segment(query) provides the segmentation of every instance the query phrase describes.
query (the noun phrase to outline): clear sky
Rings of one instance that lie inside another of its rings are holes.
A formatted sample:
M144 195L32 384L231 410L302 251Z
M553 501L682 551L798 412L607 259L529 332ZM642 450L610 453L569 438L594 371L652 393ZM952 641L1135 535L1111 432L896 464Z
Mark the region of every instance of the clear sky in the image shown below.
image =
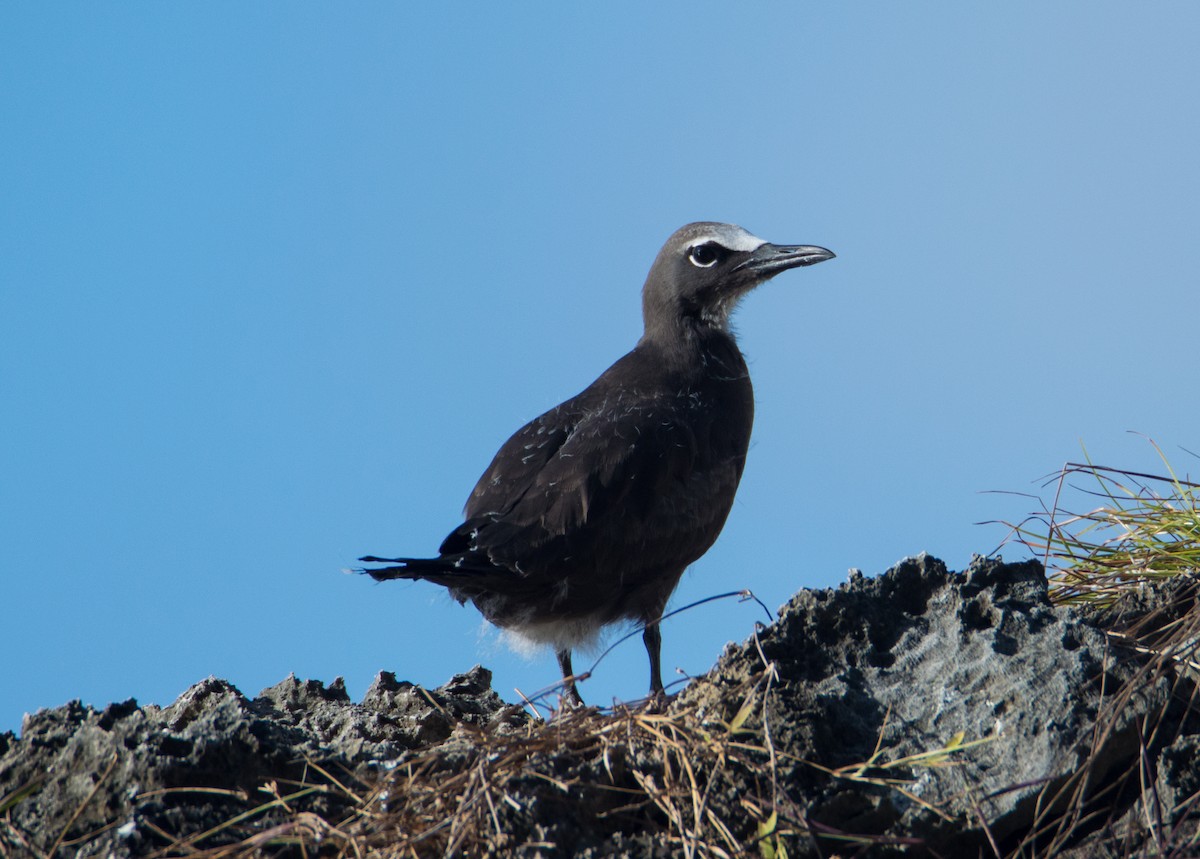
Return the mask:
M554 658L514 656L437 587L341 575L359 554L433 554L498 445L522 423L581 389L638 340L642 280L663 239L689 220L730 220L773 242L823 244L838 259L781 276L747 298L735 321L757 390L756 431L739 497L721 540L685 577L673 605L748 587L773 609L798 588L837 585L852 566L874 575L904 556L928 550L958 569L1003 541L1005 529L976 522L1022 516L1033 502L985 490L1037 491L1039 478L1087 450L1101 464L1161 470L1141 431L1159 441L1181 472L1195 471L1200 422L1195 365L1200 207L1200 5L1190 2L775 4L29 3L0 8L0 565L0 730L18 728L23 713L74 699L167 704L192 683L216 674L251 695L291 673L328 682L341 675L357 699L380 668L431 687L482 661L510 701L556 680ZM694 609L664 626L665 679L706 671L727 641L744 639L762 611L727 600ZM621 645L581 690L595 704L644 695L649 675L638 638Z

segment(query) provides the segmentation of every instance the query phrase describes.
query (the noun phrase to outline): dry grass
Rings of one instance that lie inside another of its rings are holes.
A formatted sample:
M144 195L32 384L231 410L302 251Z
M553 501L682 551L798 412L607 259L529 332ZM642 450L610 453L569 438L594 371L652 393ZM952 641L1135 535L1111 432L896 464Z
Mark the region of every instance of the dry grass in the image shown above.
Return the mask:
M1041 557L1048 572L1053 602L1097 613L1112 644L1111 660L1131 658L1137 667L1131 679L1106 691L1087 761L1061 789L1041 796L1037 824L1013 855L1054 856L1088 832L1105 831L1128 848L1115 855L1160 856L1195 856L1200 848L1200 796L1191 796L1168 808L1155 788L1154 751L1169 745L1188 724L1194 732L1198 710L1195 698L1200 668L1200 485L1178 476L1158 446L1151 442L1165 466L1162 476L1085 463L1067 463L1047 485L1054 488L1053 502L1018 525L1011 525L1012 537ZM1101 762L1094 751L1106 745L1117 731L1134 731L1138 745L1138 763L1123 774L1096 772ZM1163 702L1131 726L1127 715L1136 701L1157 694ZM1069 497L1087 499L1085 512L1074 512L1067 507ZM1115 804L1133 808L1119 820L1111 812ZM1148 603L1151 588L1165 594L1168 599Z
M460 724L449 741L402 758L389 773L357 776L339 775L310 762L304 778L295 783L272 782L259 787L261 802L231 791L207 791L249 807L208 829L180 839L155 830L164 847L151 854L157 859L259 859L284 856L392 859L423 857L567 855L579 847L603 845L614 833L639 833L677 857L783 859L812 849L814 837L856 852L880 845L918 844L915 840L840 832L807 822L800 802L778 776L781 758L839 779L905 793L912 769L945 767L976 744L955 736L940 749L892 760L880 746L864 764L827 770L776 752L768 714L777 679L774 666L763 659L764 668L726 698L740 703L728 717L703 717L694 709L619 708L607 713L591 708L556 713L552 720L531 722L518 733ZM331 800L345 810L336 816L311 811L313 799ZM189 789L143 794L141 799L181 798ZM583 843L570 843L582 831Z
M652 833L676 855L690 857L788 856L784 840L801 831L779 806L769 730L759 719L753 731L746 726L774 681L769 668L744 689L744 707L728 722L703 725L693 711L667 713L646 709L620 709L607 713L591 708L561 712L548 722L536 722L516 736L460 724L448 742L407 756L385 777L351 783L313 766L313 784L264 786L271 799L209 831L171 843L154 856L234 859L290 854L385 859L440 856L537 855L538 848L563 848L560 838L586 816L594 837L629 829ZM350 811L335 823L296 809L296 801L313 792L336 793L350 804ZM561 796L561 819L572 825L555 832L545 804ZM762 792L747 796L740 789L757 781Z
M918 839L843 832L806 820L802 800L779 776L781 760L878 792L896 791L950 821L951 817L907 789L919 770L951 766L985 740L965 741L960 734L926 753L895 757L879 743L868 761L831 770L777 751L768 715L777 680L774 666L763 657L764 668L726 698L740 703L728 718L704 717L694 709L619 708L605 713L594 708L557 712L551 720L532 722L517 734L460 724L449 741L403 758L388 775L357 779L340 777L311 763L304 781L292 784L271 783L260 788L264 801L208 830L176 841L159 831L167 846L152 855L158 859L245 859L282 856L368 857L376 858L568 855L578 847L602 845L614 832L635 833L686 859L783 859L813 850L817 840L850 852L821 855L861 855L881 846L920 846ZM301 801L318 795L336 797L349 809L335 821L303 809ZM564 842L584 830L584 844Z
M1140 473L1086 462L1068 462L1046 485L1054 488L1053 501L1018 525L1010 525L1013 538L1041 558L1050 576L1053 597L1057 603L1112 606L1134 586L1165 581L1200 570L1200 485L1178 477L1159 448L1151 442L1162 460L1166 475ZM1093 505L1083 512L1072 512L1067 498L1078 496Z

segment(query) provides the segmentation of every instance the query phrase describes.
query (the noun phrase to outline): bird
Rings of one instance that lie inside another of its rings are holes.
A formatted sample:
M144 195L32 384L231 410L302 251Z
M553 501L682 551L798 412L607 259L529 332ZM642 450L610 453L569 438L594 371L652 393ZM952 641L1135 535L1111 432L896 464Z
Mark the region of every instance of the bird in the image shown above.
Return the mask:
M501 446L466 501L463 522L449 533L433 558L384 558L368 554L358 560L390 566L359 569L376 580L424 580L445 587L460 604L470 601L488 621L527 644L551 646L557 656L567 703L583 706L572 667L572 651L594 645L604 627L621 622L640 624L649 661L651 698L662 698L660 618L684 571L714 544L730 512L743 471L753 424L754 400L748 369L730 326L730 316L746 293L783 271L832 259L835 253L815 245L774 245L733 224L697 221L674 231L656 256L642 289L643 333L634 348L609 367L585 390L525 424Z

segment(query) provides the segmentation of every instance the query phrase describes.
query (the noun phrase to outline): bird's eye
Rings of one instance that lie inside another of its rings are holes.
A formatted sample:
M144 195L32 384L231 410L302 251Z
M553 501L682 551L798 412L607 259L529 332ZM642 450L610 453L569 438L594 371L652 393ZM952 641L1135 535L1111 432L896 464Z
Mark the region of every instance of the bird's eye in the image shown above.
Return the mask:
M692 247L687 258L695 266L704 268L713 267L723 256L724 248L714 242L706 242Z

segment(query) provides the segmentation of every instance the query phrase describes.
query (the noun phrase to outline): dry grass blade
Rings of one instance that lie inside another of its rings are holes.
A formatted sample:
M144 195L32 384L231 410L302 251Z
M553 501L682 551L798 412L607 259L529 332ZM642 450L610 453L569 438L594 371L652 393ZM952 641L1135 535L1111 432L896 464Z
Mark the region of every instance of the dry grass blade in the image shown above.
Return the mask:
M536 724L517 734L464 725L444 744L411 753L389 773L368 784L337 779L310 760L307 772L325 782L289 792L271 784L271 801L232 816L220 825L172 843L160 856L211 859L245 859L293 854L390 859L405 857L509 855L530 849L570 849L558 840L575 825L555 831L554 822L588 819L594 839L622 831L648 832L679 856L713 859L754 856L788 857L789 841L808 832L791 802L766 775L775 758L762 741L764 705L771 694L773 672L765 671L748 680L738 693L743 704L729 721L704 724L692 709L663 712L622 708L607 714L588 709L561 713L552 722ZM341 823L318 817L303 806L308 793L326 791L350 802ZM747 783L764 785L761 793L746 792Z
M78 806L65 824L48 852L48 856L54 856L62 844L68 832L83 811L96 795L102 786L107 780L121 759L115 753L105 771L95 783L88 795Z
M1113 604L1132 584L1165 580L1200 569L1200 485L1178 477L1163 456L1167 473L1162 476L1085 463L1068 462L1052 482L1055 488L1053 504L1017 525L1009 524L1013 537L1041 557L1051 576L1054 599L1060 603ZM1102 502L1081 513L1067 511L1064 499L1074 493ZM1076 486L1074 478L1085 478L1088 485Z
M39 791L47 780L43 775L26 783L0 798L0 817L25 799Z
M954 818L936 805L915 794L907 788L917 779L911 771L915 769L936 769L961 764L955 756L968 750L994 741L996 737L987 737L966 742L963 732L956 733L942 747L893 758L887 758L883 741L891 711L885 714L874 750L867 760L834 768L829 768L810 761L804 761L808 766L823 772L834 778L891 789L948 822L954 822Z
M1018 848L1022 855L1050 855L1096 828L1122 829L1130 843L1141 842L1156 855L1179 855L1181 833L1168 828L1166 820L1191 821L1192 840L1196 833L1195 810L1180 804L1171 809L1163 806L1149 762L1150 750L1166 747L1195 713L1200 655L1200 484L1180 478L1155 444L1167 473L1157 475L1097 465L1089 461L1065 464L1054 481L1054 502L1019 525L1010 525L1012 537L1040 555L1050 575L1051 597L1056 603L1099 611L1109 638L1124 660L1132 657L1137 666L1131 678L1107 692L1097 717L1091 752L1072 777L1056 788L1042 791L1036 826ZM1105 776L1102 789L1094 772L1098 750L1111 741L1140 697L1165 688L1165 700L1136 726L1121 729L1136 732L1140 754L1126 773ZM1115 820L1111 809L1119 795L1136 793L1134 822ZM1083 513L1068 512L1065 499L1081 494L1092 505Z

